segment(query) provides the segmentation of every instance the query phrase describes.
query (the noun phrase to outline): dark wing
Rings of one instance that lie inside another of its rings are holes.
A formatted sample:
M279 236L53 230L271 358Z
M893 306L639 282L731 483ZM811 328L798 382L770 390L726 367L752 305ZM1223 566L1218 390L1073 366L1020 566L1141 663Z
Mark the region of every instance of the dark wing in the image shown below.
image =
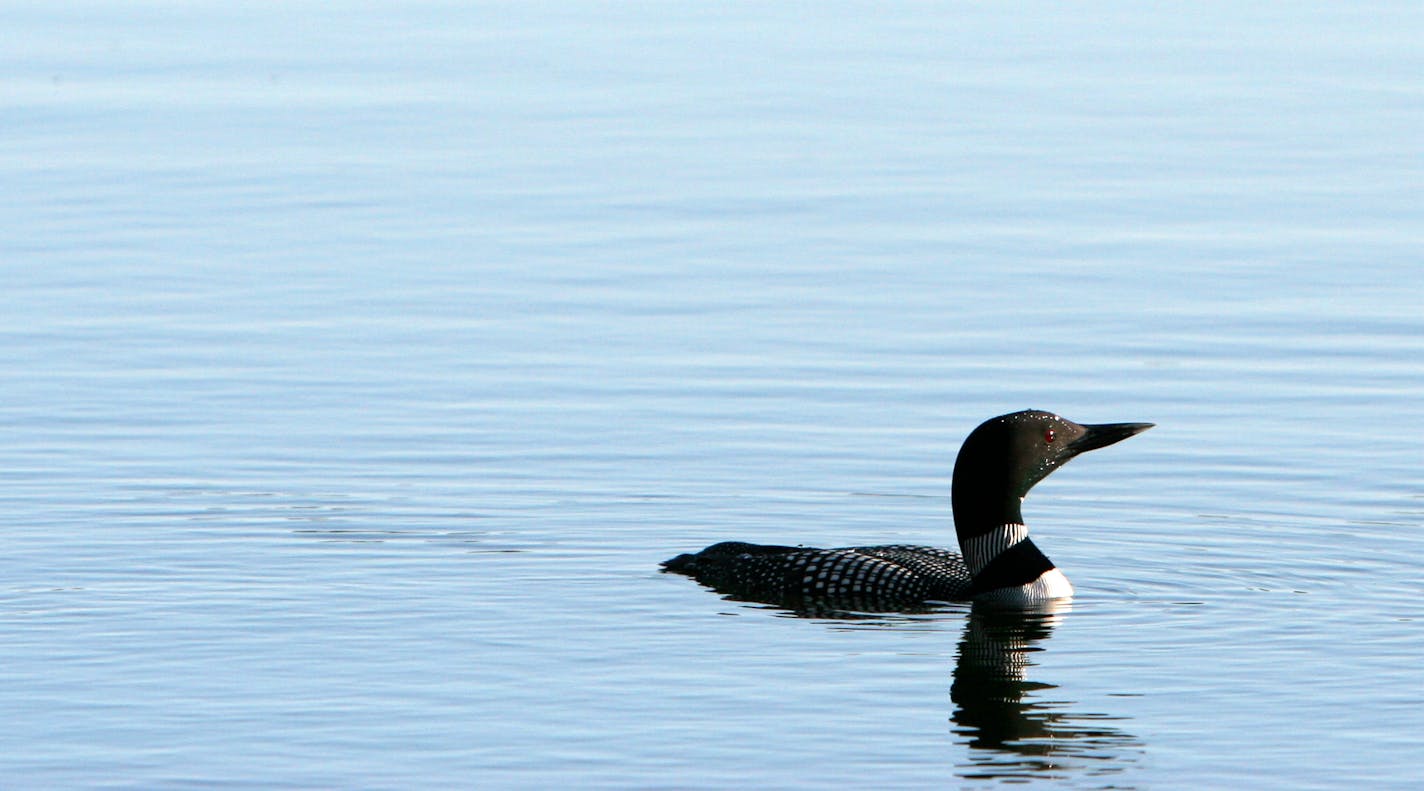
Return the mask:
M913 573L926 581L928 588L923 599L935 601L950 601L966 599L971 582L971 575L960 553L936 547L905 545L881 545L875 546L846 548L846 550L889 561Z
M822 549L755 545L728 541L694 554L682 555L663 564L667 570L683 573L733 598L768 603L804 612L853 611L890 611L913 607L930 600L948 600L968 586L968 575L956 553L925 547L891 546Z

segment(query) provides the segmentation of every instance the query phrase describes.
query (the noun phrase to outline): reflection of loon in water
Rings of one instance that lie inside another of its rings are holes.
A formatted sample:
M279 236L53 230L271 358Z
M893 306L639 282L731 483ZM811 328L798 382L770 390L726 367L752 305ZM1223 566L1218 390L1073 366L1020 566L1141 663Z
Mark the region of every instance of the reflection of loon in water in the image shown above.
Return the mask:
M972 749L969 764L959 767L959 775L968 779L1025 780L1078 775L1100 776L1122 772L1125 763L1134 763L1143 749L1140 740L1106 723L1114 719L1106 715L1074 713L1069 702L1045 700L1043 695L1057 686L1027 678L1027 672L1037 664L1031 660L1069 609L1066 603L1051 603L1028 611L976 605L969 614L958 652L951 693L955 732L965 738Z

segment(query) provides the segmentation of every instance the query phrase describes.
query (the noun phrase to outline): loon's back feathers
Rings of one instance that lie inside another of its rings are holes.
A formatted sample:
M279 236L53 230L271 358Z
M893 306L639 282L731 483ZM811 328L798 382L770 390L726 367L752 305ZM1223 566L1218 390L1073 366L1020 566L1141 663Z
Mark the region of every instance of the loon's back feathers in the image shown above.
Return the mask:
M662 564L665 570L685 574L733 598L764 602L804 611L825 609L871 611L899 610L932 601L991 599L1006 603L1028 603L1072 595L1071 585L1029 538L1020 511L1021 500L1035 483L1077 454L1109 445L1152 427L1144 423L1081 425L1049 413L1032 410L1005 415L983 423L967 438L956 461L953 484L953 507L961 552L924 546L890 545L825 549L723 542L696 553L680 555Z
M760 545L726 541L694 554L683 554L662 564L666 570L686 574L706 585L740 599L778 604L794 609L828 609L862 611L884 611L902 609L929 601L962 600L972 581L960 554L948 550L926 546L891 545L827 549Z

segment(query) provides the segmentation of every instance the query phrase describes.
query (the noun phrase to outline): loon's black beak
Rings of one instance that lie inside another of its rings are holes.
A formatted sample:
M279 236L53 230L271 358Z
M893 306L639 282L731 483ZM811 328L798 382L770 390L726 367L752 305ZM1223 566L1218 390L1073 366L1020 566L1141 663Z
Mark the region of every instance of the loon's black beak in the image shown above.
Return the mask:
M1086 431L1084 435L1070 442L1067 448L1075 454L1094 450L1111 445L1147 430L1156 424L1150 423L1115 423L1113 424L1091 424L1082 426Z

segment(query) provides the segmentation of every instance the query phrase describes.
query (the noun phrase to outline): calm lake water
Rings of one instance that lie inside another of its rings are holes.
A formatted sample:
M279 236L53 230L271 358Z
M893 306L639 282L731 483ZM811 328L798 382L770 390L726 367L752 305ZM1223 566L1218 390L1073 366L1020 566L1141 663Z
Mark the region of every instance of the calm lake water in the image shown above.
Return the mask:
M1417 3L1313 4L638 4L89 4L9 3L0 45L0 532L0 788L960 788L1020 782L1073 788L1418 788L1424 751L1424 295L1424 8ZM1070 608L1011 617L950 605L928 613L821 620L721 598L656 564L723 539L825 546L903 542L953 545L948 477L960 440L984 418L1034 406L1085 422L1154 421L1154 431L1078 461L1037 487L1024 509L1037 541L1079 588Z

